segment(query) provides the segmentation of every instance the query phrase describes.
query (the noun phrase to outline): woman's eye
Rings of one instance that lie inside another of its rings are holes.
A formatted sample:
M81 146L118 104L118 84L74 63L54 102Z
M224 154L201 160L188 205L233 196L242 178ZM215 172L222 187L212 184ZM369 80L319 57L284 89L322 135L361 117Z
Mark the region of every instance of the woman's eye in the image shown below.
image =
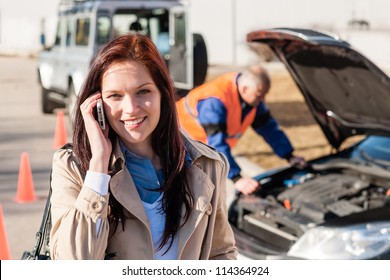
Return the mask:
M148 89L140 89L138 92L138 94L139 94L143 95L148 93L151 91Z

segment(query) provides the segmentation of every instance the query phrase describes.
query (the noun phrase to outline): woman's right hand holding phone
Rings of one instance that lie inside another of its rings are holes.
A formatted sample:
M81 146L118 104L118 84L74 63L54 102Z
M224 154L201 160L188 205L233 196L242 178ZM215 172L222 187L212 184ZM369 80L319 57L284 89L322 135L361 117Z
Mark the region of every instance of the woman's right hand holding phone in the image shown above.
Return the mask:
M106 125L104 130L101 129L99 124L94 115L94 111L96 111L96 106L99 99L101 99L101 93L99 92L90 96L81 104L80 108L84 121L86 130L90 144L91 148L92 156L90 163L89 170L96 172L103 173L108 173L108 165L112 150L112 144L108 136L110 126Z

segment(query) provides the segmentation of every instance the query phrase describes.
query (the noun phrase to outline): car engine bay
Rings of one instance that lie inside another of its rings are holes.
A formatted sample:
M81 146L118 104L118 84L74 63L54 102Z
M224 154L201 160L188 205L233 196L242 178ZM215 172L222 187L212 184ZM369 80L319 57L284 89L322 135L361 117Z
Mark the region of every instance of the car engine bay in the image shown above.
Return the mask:
M234 207L236 215L230 220L238 229L259 240L265 242L278 251L285 252L296 242L301 235L311 228L337 220L345 219L350 216L357 215L375 209L390 206L390 172L371 164L345 159L332 159L325 162L313 164L306 170L289 169L276 176L268 177L268 182L262 184L262 189L259 193L247 196L239 196Z

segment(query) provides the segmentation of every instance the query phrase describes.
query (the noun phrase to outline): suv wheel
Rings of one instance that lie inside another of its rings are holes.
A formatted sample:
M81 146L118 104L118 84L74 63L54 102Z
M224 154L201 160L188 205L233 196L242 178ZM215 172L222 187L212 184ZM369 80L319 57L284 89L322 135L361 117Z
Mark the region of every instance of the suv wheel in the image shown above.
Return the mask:
M43 87L41 87L41 104L42 112L45 114L51 114L55 108L55 107L52 102L49 98L49 91Z
M197 33L193 33L193 54L194 60L193 58L194 76L194 87L201 85L205 81L207 73L208 63L207 49L206 46L205 41L202 35Z

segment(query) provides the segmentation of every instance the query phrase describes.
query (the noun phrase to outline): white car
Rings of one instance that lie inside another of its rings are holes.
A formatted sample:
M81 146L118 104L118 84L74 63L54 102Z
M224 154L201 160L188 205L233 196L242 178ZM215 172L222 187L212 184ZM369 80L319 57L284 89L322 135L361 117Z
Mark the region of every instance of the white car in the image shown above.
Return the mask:
M117 36L132 31L140 32L149 35L166 61L176 87L181 96L194 87L203 83L207 73L207 52L205 43L201 34L193 34L189 33L187 7L177 0L151 1L110 1L106 0L94 1L90 0L82 1L76 1L62 0L59 10L57 30L54 45L43 50L40 54L38 68L38 76L42 91L42 113L52 113L55 108L66 107L68 112L72 112L79 91L83 82L91 60L102 46Z

